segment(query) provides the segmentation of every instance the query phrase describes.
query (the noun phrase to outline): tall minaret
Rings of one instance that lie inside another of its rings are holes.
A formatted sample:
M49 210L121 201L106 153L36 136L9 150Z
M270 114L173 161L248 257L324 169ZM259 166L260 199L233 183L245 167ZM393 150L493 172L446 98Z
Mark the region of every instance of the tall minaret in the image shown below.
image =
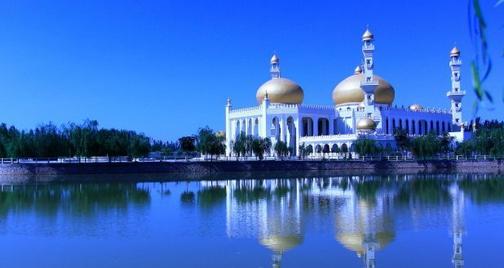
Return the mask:
M460 85L460 77L461 79L460 68L462 64L460 57L460 50L455 46L450 52L450 60L449 64L451 71L451 90L447 94L447 95L451 102L452 124L461 127L464 123L462 119L462 98L466 95L465 91L462 91Z
M232 138L231 129L230 115L232 107L231 100L231 99L228 97L226 101L225 112L226 127L225 131L226 141L225 140L226 148L226 155L228 156L230 155L232 151L231 144L231 136Z
M378 84L374 77L373 71L374 67L374 61L373 56L375 48L374 45L374 35L367 28L362 37L363 44L362 47L363 59L364 61L362 66L363 78L361 82L361 88L365 91L364 105L367 117L373 118L374 112L374 92Z

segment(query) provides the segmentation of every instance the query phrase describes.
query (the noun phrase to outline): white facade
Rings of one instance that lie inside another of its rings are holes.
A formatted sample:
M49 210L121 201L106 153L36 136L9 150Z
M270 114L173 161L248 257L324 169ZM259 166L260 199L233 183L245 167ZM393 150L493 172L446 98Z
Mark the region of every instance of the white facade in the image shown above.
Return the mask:
M432 131L438 135L448 133L458 141L464 139L461 102L465 92L460 89L460 52L455 47L450 54L450 63L452 82L452 88L447 95L451 102L451 109L424 108L417 104L399 107L393 104L395 90L388 82L374 74L374 35L367 29L362 38L363 63L356 68L354 75L342 81L333 91L334 105L327 106L302 104L304 93L300 86L289 80L281 77L278 56L274 55L271 61L272 66L271 70L272 78L257 91L258 106L238 109L233 108L229 98L226 105L226 145L227 155L232 155L233 142L242 133L256 137L270 138L273 145L279 141L285 142L294 155L299 155L299 148L302 144L312 147L314 153L337 151L351 151L352 144L362 136L375 140L383 147L395 148L394 130L402 129L412 136L423 135Z

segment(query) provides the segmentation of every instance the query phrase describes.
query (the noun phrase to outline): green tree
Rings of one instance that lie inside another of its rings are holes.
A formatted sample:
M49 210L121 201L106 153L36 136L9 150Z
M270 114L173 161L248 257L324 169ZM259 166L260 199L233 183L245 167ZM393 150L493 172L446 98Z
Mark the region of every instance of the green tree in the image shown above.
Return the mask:
M274 149L277 155L281 160L289 154L289 148L288 148L286 143L281 141L277 141L275 145Z
M356 140L354 144L355 146L355 151L361 156L365 156L372 155L376 154L380 152L379 148L375 140L365 138L361 138Z

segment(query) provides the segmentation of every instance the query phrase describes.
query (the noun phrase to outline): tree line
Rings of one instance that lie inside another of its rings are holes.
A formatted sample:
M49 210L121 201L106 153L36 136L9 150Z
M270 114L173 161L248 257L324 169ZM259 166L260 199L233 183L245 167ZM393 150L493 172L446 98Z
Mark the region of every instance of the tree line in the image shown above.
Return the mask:
M154 140L141 133L129 130L100 128L99 123L95 120L86 120L81 124L69 123L58 127L52 123L42 124L34 129L26 130L21 130L13 126L9 126L4 123L0 125L0 157L12 157L16 158L25 157L68 157L81 156L85 157L94 156L126 156L137 157L146 156L149 152L167 150L174 146L170 143L165 143L161 141Z

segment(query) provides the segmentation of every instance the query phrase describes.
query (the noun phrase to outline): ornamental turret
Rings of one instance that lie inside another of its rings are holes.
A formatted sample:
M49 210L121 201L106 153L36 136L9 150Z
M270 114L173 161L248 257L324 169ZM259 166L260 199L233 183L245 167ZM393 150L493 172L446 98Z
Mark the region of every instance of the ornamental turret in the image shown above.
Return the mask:
M452 116L452 124L456 126L460 127L464 124L462 117L462 99L466 93L465 91L461 90L461 86L460 81L461 77L460 70L462 63L460 59L460 50L455 46L450 52L450 60L449 64L451 71L451 91L447 92L447 96L451 102L451 106L450 108Z

